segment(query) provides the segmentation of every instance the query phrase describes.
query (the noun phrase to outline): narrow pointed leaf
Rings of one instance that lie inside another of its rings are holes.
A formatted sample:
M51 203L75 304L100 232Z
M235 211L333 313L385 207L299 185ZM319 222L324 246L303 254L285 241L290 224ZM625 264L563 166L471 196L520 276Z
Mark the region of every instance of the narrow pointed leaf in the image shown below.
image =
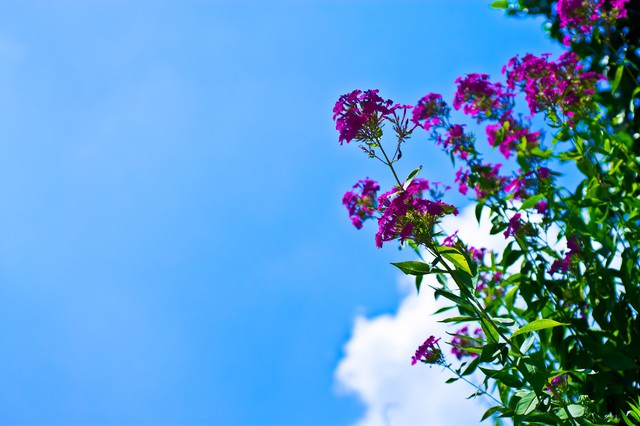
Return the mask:
M565 323L561 323L557 321L549 319L539 319L531 322L518 329L517 331L513 333L512 337L523 334L529 333L531 332L563 325L568 325Z

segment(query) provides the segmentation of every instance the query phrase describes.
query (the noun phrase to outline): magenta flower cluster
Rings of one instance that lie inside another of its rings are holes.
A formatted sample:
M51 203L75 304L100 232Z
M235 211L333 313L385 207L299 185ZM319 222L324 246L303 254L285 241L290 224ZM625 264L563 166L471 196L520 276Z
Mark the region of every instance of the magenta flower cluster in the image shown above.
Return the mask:
M372 218L377 210L377 193L380 189L379 185L375 180L365 179L357 182L353 187L356 191L349 191L345 193L342 202L348 210L352 223L357 229L361 229L365 220Z
M541 134L540 132L531 132L528 128L508 114L503 120L495 124L487 125L486 132L489 144L494 147L497 147L499 151L506 159L510 158L512 154L517 148L519 144L523 139L526 143L527 148L532 148L538 145Z
M477 341L483 339L484 335L481 328L476 328L473 333L473 337L469 334L469 326L465 326L456 331L451 343L452 345L451 353L456 356L459 361L465 356L474 357L478 357L477 353L467 350L470 348L480 347L482 345Z
M568 272L571 263L574 258L580 254L580 245L579 241L577 237L574 236L568 239L567 244L568 250L562 260L556 259L552 264L550 268L549 273L552 275L560 271L564 273Z
M444 362L441 350L438 346L438 342L440 338L436 339L434 336L430 336L423 344L419 346L414 355L411 359L411 365L415 365L419 361L430 364L439 364Z
M491 83L488 75L472 73L459 78L455 81L458 87L454 97L453 106L456 110L463 109L464 113L469 115L480 122L484 120L499 120L512 109L513 103L513 94L506 91L500 83Z
M572 41L578 41L588 40L592 35L594 31L605 23L628 17L625 4L630 0L558 0L556 7L556 13L561 27L564 31L563 44L570 47Z
M342 95L336 103L333 110L333 118L336 123L336 130L340 131L339 141L341 145L344 142L348 143L357 138L365 126L372 118L376 118L381 121L386 119L398 109L407 109L411 107L407 106L393 105L392 101L381 98L378 94L379 90L368 90L364 92L359 90L355 90L347 94Z
M503 69L503 74L506 74L507 85L510 90L520 87L525 94L526 101L532 115L538 112L556 108L569 117L573 116L576 110L586 108L585 99L590 99L595 92L596 84L604 77L594 72L584 71L584 67L579 63L579 59L574 52L565 52L555 61L549 60L550 54L544 54L538 57L529 53L522 58L513 57Z
M442 95L431 93L424 96L413 109L412 114L412 122L417 126L423 127L427 131L433 127L441 125L443 123L442 118L449 114L449 108L442 98Z
M430 229L436 219L451 213L457 215L458 211L452 206L441 201L432 201L424 198L424 193L429 190L429 183L426 179L416 178L404 189L395 187L379 197L378 202L382 216L378 219L379 230L375 237L376 247L381 248L384 242L399 238L401 242L414 237L416 227L422 219L425 223L425 227ZM409 215L413 216L413 220L409 219Z
M549 385L546 389L546 391L551 392L556 392L561 389L567 386L568 382L568 378L566 374L562 374L553 378L549 383Z
M476 290L484 297L491 297L491 300L497 296L501 296L500 297L504 295L504 288L500 287L503 280L503 274L498 271L492 274L482 273L479 276L478 282L476 286Z

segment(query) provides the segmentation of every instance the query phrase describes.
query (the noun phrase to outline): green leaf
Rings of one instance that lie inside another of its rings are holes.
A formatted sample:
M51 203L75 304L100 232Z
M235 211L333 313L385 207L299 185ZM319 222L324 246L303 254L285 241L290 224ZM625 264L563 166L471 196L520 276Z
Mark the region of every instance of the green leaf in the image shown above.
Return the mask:
M517 388L522 386L522 382L517 376L510 373L504 370L493 370L483 367L479 367L482 372L488 377L498 381L509 387L513 388Z
M563 408L559 409L557 413L558 417L563 420L567 420L568 416L566 411L567 409L573 418L578 418L583 416L585 411L584 407L580 405L576 404L571 404L567 406L566 410Z
M504 410L505 409L501 406L496 406L489 408L483 415L480 421L483 421L493 415L494 413L499 412L503 412Z
M431 266L426 263L418 261L404 261L406 262L390 263L400 269L403 272L408 275L423 275L431 273Z
M441 289L435 289L434 296L437 297L442 296L452 301L458 305L458 307L464 307L468 309L473 309L471 305L466 300L459 296L449 291Z
M495 9L507 9L508 7L508 1L506 0L496 0L491 3L491 7Z
M423 278L424 275L416 275L415 282L417 293L419 293Z
M520 351L524 354L530 349L533 344L535 340L535 334L534 336L533 334L528 336L522 344L520 348Z
M479 224L481 219L482 213L482 211L484 207L484 203L479 201L480 202L477 202L475 209L475 215L478 222Z
M554 320L548 319L539 319L531 322L518 329L517 331L513 333L512 337L523 334L544 329L551 328L562 325L569 325L567 324L558 322Z
M473 276L469 265L464 255L458 250L452 247L443 246L439 246L437 250L439 255L452 263L457 269L467 273L471 276Z
M513 318L494 317L493 316L492 320L497 323L508 327L514 324L515 324L515 320L511 319Z
M442 320L438 322L447 323L453 322L456 323L473 322L479 320L475 317L469 316L457 316L455 317L447 318L443 320Z
M522 204L519 210L521 211L526 210L533 207L545 197L544 194L536 194L526 199Z
M632 93L630 102L630 106L629 106L631 113L635 115L635 98L637 94L640 94L640 87L636 87L634 91Z
M419 166L419 167L412 171L409 175L405 181L403 185L403 189L406 190L410 185L412 181L418 174L421 171L422 167L423 166Z
M523 255L523 251L517 250L509 251L505 250L501 264L506 268L512 265Z
M490 342L494 343L498 343L499 341L499 335L492 324L488 323L488 321L483 317L480 318L481 326L483 332Z
M515 414L526 415L534 411L537 406L539 402L536 395L532 390L523 395L518 402L515 409Z
M616 92L618 88L622 78L624 70L624 65L621 65L617 67L615 75L613 81L611 81L611 92L612 94Z

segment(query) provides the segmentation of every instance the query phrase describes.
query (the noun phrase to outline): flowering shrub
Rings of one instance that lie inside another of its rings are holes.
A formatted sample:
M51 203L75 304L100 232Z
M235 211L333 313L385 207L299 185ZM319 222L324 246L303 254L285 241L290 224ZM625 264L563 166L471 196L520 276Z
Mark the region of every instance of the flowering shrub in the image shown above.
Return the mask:
M635 110L640 104L640 36L632 21L640 22L638 0L559 0L552 4L544 0L494 1L492 6L505 9L511 14L546 14L550 23L550 34L570 49L555 60L549 55L514 56L503 69L504 82L493 81L489 75L472 73L454 80L457 88L451 107L440 94L428 93L413 106L396 104L379 96L377 90L355 91L340 97L333 111L340 144L356 141L368 156L386 164L397 183L379 196L380 184L370 179L361 180L342 198L353 224L360 230L367 219L377 220L376 247L395 240L414 249L421 259L393 264L406 274L415 276L418 291L427 275L436 275L435 295L450 300L453 314L443 321L460 325L448 344L457 364L450 363L440 345L441 337L429 336L411 358L411 364L440 364L476 388L475 393L496 403L482 417L509 418L516 424L633 424L632 419L640 418L640 213L640 130ZM455 206L443 200L442 186L419 177L421 166L401 181L394 165L402 156L401 148L415 133L437 145L457 166L452 180L459 192L473 200L478 222L485 211L490 217L493 234L501 234L508 243L500 254L469 246L456 235L442 228L442 218L459 213ZM483 126L488 145L501 153L509 167L485 162L475 136L451 116L455 109ZM563 163L574 163L581 179L576 188L565 188L554 168ZM552 140L544 141L542 130L532 128L531 117L543 116ZM525 102L531 116L525 118L514 112L517 102ZM476 371L484 379L475 385L469 377ZM558 237L555 245L543 237L553 231Z

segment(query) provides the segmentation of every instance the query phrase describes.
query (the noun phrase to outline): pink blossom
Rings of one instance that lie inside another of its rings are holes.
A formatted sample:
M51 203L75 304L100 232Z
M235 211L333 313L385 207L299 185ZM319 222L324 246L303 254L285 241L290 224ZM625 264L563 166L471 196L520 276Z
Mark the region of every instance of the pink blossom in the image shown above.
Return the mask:
M346 192L343 198L342 203L347 207L351 221L356 228L361 229L364 220L372 218L377 207L376 196L380 188L377 182L369 179L364 179L357 182L352 188L360 190L355 192L351 191Z
M497 120L511 110L513 103L513 94L507 92L500 83L490 83L488 75L472 73L459 78L455 81L458 86L454 99L453 105L456 110L463 108L464 113L478 119L478 122L489 119L493 120Z
M451 351L460 361L464 356L477 357L477 353L469 351L468 348L477 348L482 346L476 341L485 338L481 328L475 328L473 335L476 337L471 337L468 326L465 326L456 331L451 343L453 346Z
M441 94L429 93L419 100L418 104L413 108L412 117L412 121L416 126L420 126L428 131L431 127L440 125L443 121L444 117L448 116L449 112L449 108L442 98Z
M441 201L432 201L423 198L423 193L429 190L429 181L417 177L405 190L395 187L378 198L379 210L383 213L378 220L379 229L376 235L376 244L378 248L382 247L383 242L399 238L403 241L414 236L415 223L408 227L407 216L410 213L428 220L432 222L447 214L459 214L456 208Z
M438 345L440 338L436 339L434 336L430 336L423 344L419 346L414 355L411 359L411 365L415 365L419 361L430 364L439 364L444 362L444 357L443 359L442 353Z
M333 109L333 118L336 123L336 129L340 132L339 141L341 145L344 142L348 143L359 136L366 123L373 117L377 117L381 120L386 119L398 109L407 109L412 107L401 105L393 105L392 101L381 98L378 94L379 90L370 90L363 92L359 90L355 90L347 94L341 96L336 103Z
M513 236L517 235L518 232L522 225L521 219L521 215L520 213L516 213L509 221L507 229L505 230L503 234L506 240L509 236Z

